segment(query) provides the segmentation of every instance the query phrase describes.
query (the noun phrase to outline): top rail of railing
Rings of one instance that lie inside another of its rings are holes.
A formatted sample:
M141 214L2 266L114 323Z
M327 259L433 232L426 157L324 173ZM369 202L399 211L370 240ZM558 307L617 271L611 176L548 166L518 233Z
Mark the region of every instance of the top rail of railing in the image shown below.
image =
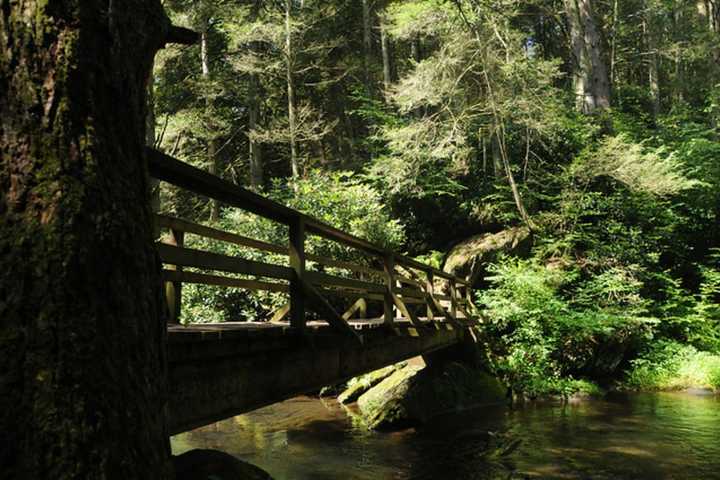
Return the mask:
M446 279L462 285L468 285L468 281L456 276L398 253L387 250L380 246L338 229L311 216L307 215L222 179L149 147L147 152L150 175L154 178L260 216L290 226L302 223L307 233L311 233L366 252L381 258L392 257L395 263L420 270L438 277Z

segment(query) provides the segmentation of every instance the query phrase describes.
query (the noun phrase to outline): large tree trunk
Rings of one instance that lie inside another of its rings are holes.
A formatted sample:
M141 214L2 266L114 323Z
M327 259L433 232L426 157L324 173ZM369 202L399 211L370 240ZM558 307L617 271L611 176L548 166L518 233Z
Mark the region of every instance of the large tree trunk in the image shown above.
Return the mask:
M218 175L220 170L218 157L216 153L214 134L214 127L211 95L208 89L209 85L206 85L205 106L206 127L209 137L207 143L207 155L209 166L209 172L214 175ZM208 33L209 26L206 20L201 33L201 65L202 77L205 82L209 84L210 80L210 65L209 56ZM214 199L211 202L211 208L210 219L215 220L219 219L220 213L219 202Z
M591 0L565 0L570 33L570 40L573 59L574 83L577 109L585 113L590 113L610 107L610 85L607 70L603 56L602 39L599 27L595 18Z
M158 0L54 2L0 0L0 233L0 434L0 471L5 479L107 479L168 478L169 441L165 425L165 324L158 259L154 248L145 151L146 82L155 51L162 46L169 24Z
M718 31L719 12L717 0L698 0L697 5L698 13L702 22L705 23L710 31L714 32Z
M153 66L151 65L150 71L147 82L147 103L146 124L146 132L145 136L147 147L155 148L156 138L155 128L156 118L154 111L154 83ZM151 208L154 213L160 212L161 206L160 182L152 177L149 184L151 203ZM155 222L153 222L154 226L153 233L154 238L159 238L160 232Z
M720 22L720 0L698 0L697 7L700 21L707 26L709 32L717 34L719 30ZM718 63L720 63L720 44L717 40L711 50L714 62L713 67L716 73L718 70Z

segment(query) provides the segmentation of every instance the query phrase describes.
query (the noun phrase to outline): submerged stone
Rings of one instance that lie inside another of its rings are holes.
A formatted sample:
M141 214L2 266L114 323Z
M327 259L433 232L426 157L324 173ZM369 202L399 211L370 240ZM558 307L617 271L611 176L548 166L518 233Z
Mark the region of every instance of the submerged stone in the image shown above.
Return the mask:
M260 468L240 460L224 452L215 450L195 449L173 457L173 462L177 480L273 480L269 474Z

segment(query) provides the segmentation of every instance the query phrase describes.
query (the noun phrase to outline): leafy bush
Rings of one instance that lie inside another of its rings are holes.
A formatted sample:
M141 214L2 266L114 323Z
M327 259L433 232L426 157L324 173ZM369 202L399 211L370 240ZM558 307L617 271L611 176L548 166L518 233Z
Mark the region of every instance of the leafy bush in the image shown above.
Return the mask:
M363 184L350 173L342 172L331 174L312 172L308 177L292 183L275 182L268 193L269 197L345 231L389 249L398 250L405 240L403 227L398 221L391 219L381 203L380 197L375 190ZM183 287L183 322L209 322L253 320L258 321L268 320L274 311L287 302L286 296L280 293L258 292L232 288L188 284ZM281 246L288 245L288 232L286 226L267 220L237 209L225 209L217 223L211 226L219 229ZM287 256L255 250L228 243L190 236L186 242L188 247L269 263L287 265ZM368 258L359 252L332 241L309 235L306 239L306 253L325 257L367 264ZM325 268L327 273L335 273L335 269Z
M645 353L631 362L624 384L627 388L642 390L670 390L694 387L713 387L717 389L720 369L720 356L699 350L692 346L674 341L661 340L651 344Z
M585 388L573 378L578 375L601 376L613 371L622 360L637 338L648 332L651 320L637 315L638 311L623 311L621 307L629 291L635 290L632 299L640 285L615 272L609 271L578 286L579 270L567 269L556 263L543 264L536 260L505 259L490 268L492 287L479 295L479 302L487 318L485 329L498 373L505 378L514 390L521 391L530 396L552 393L566 394ZM572 298L577 295L583 297L583 301L573 305ZM624 292L624 296L612 297L617 290ZM606 279L615 276L613 282Z
M720 391L720 364L710 370L708 377L708 381L711 387L716 391Z

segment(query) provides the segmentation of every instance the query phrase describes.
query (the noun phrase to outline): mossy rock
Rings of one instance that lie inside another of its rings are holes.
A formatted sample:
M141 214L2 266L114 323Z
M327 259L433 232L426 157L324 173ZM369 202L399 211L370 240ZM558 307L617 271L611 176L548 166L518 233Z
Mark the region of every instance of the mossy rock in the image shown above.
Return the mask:
M442 270L457 276L466 278L474 285L485 277L486 273L485 269L488 264L493 262L500 253L521 257L528 256L532 243L532 237L527 227L512 227L497 233L486 233L473 236L461 242L453 247L448 254Z
M405 366L405 363L396 365L392 365L352 379L347 383L347 387L337 398L338 402L345 404L351 403L355 401L363 394L371 388L375 386L399 369Z
M450 362L439 366L427 367L409 365L398 370L362 395L358 400L358 406L365 424L369 429L392 429L421 424L440 414L484 406L507 404L506 388L495 378L482 370L471 368L456 362Z
M195 449L173 457L173 462L177 480L273 480L269 474L260 468L240 460L226 453L215 450Z

